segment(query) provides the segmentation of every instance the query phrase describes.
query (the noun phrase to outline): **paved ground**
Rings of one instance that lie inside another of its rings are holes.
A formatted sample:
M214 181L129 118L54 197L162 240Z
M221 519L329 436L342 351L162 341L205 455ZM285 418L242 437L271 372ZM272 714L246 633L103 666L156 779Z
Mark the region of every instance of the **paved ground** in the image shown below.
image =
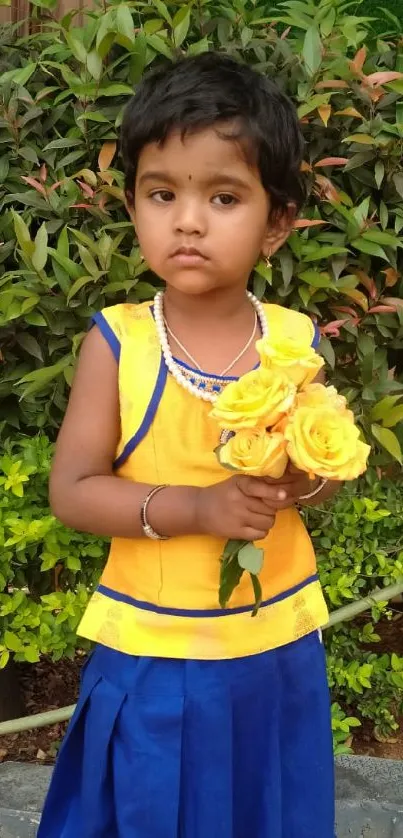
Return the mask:
M337 759L337 838L403 838L403 762L399 762L362 757L346 757ZM6 763L0 766L0 838L35 838L39 818L39 814L50 776L51 768L28 764Z

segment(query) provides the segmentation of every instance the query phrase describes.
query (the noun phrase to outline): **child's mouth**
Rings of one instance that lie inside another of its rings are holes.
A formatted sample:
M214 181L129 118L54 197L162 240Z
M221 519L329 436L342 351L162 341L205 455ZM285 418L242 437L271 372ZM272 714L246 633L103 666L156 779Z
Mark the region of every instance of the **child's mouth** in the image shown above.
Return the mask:
M177 265L188 267L197 267L205 263L207 258L201 252L194 248L179 247L170 257Z

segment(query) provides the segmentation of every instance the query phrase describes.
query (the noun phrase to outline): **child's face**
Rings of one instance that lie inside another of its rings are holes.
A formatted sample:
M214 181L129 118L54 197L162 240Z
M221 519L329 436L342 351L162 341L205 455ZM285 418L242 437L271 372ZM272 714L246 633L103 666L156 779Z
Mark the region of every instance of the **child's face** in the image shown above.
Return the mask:
M162 147L153 142L144 147L139 158L135 188L135 203L132 215L143 254L151 269L170 286L186 294L202 294L234 286L245 287L252 269L262 253L268 255L281 245L289 233L290 219L284 217L274 225L269 222L270 202L261 182L258 170L249 166L236 142L220 138L214 128L187 135L182 143L179 131L170 135Z

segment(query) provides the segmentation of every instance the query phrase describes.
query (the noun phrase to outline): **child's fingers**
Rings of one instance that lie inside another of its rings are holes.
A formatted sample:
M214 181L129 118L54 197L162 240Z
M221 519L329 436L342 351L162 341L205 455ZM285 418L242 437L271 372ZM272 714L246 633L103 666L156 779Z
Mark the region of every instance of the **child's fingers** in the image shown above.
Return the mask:
M271 503L275 504L284 502L295 492L291 489L291 485L288 487L281 482L275 480L273 483L269 483L265 480L260 480L248 486L246 490L252 496L261 498L269 507Z

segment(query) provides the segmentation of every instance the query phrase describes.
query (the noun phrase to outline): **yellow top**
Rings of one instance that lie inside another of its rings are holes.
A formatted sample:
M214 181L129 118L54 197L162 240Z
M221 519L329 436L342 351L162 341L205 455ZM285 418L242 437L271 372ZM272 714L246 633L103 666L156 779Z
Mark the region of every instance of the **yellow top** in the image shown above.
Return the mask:
M263 593L263 603L257 616L251 617L254 599L250 576L245 574L225 611L218 604L219 560L225 544L223 539L207 536L176 537L166 541L114 538L100 585L92 597L79 627L79 635L133 655L204 659L222 659L251 655L286 644L314 630L327 622L328 615L316 573L315 557L310 539L297 510L290 508L277 513L275 524L267 538L257 544L265 549L265 561L260 576ZM118 476L143 483L206 486L228 478L228 473L219 464L214 453L220 434L216 421L209 416L212 405L196 398L179 385L168 372L161 354L150 302L141 305L123 304L107 308L93 319L110 345L118 362L121 423L121 436L116 455L115 468ZM316 330L308 316L277 306L265 305L269 329L300 336L313 344ZM213 390L229 380L209 375L205 385ZM182 364L185 375L192 376L191 370Z

